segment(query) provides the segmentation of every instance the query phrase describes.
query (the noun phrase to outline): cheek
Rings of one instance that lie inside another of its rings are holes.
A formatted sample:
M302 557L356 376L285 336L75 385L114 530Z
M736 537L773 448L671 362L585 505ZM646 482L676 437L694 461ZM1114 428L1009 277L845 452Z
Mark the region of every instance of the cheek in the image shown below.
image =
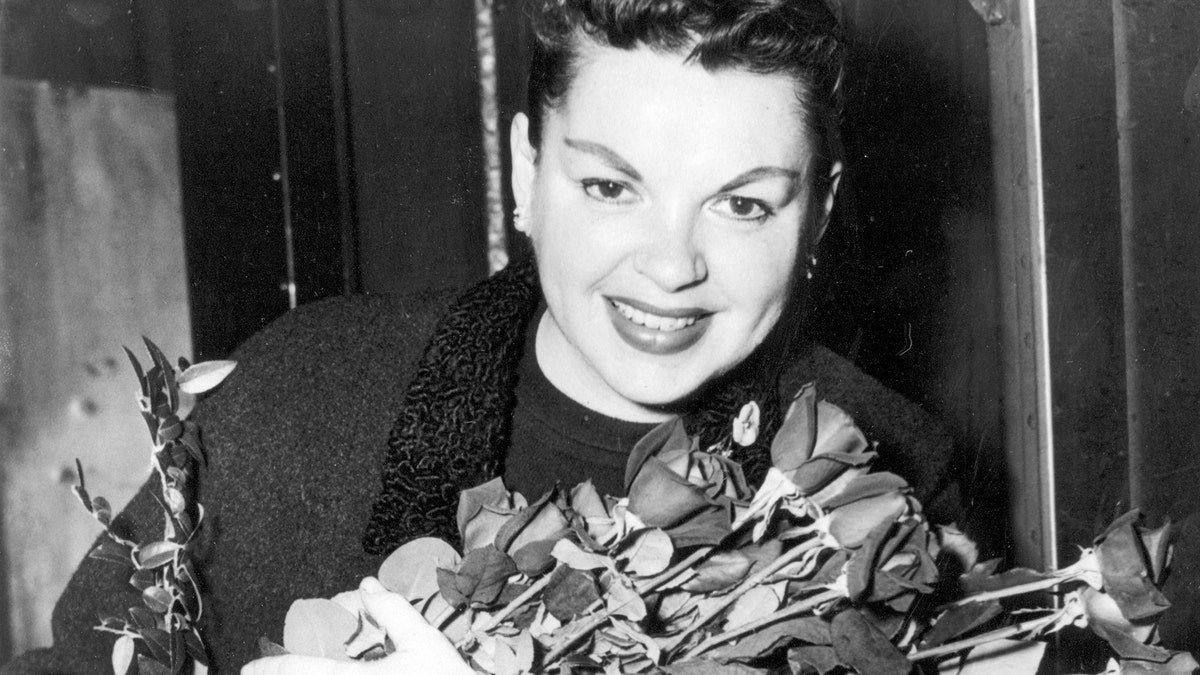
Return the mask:
M797 266L796 253L798 247L784 240L768 246L742 247L735 262L728 265L730 271L726 276L727 282L732 285L731 295L737 298L747 316L755 320L769 319L773 323L787 303L794 288L794 277Z

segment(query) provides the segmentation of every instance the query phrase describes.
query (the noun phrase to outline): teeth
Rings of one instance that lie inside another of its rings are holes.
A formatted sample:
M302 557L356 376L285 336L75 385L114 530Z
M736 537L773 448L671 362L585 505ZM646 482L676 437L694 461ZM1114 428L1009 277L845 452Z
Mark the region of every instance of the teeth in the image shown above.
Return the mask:
M677 318L665 317L644 312L626 304L613 300L612 304L619 312L633 323L664 332L672 332L694 324L696 317L683 317Z

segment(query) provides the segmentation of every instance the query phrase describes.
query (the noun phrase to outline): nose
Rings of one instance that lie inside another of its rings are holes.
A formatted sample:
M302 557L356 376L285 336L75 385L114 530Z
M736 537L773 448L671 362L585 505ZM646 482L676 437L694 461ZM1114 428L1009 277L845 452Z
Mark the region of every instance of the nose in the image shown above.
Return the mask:
M700 283L707 277L708 271L697 227L698 219L695 214L680 210L673 213L669 212L656 214L656 224L652 227L654 235L646 240L634 259L634 266L637 272L645 276L666 292L677 292Z

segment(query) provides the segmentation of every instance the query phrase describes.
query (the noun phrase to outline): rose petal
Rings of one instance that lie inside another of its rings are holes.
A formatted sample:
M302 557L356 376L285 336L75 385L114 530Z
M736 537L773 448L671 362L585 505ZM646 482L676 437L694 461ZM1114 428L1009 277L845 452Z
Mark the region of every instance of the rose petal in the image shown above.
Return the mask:
M795 397L782 424L771 445L772 465L786 472L792 471L811 456L816 439L817 414L815 385L810 383L803 386Z
M631 489L632 485L646 460L649 458L680 447L689 448L691 444L687 437L682 418L675 417L662 423L650 431L636 443L627 462L624 482L627 494Z
M628 491L628 511L638 516L647 526L666 529L711 505L703 492L672 471L659 459L651 457L644 462Z
M837 406L826 401L820 401L817 405L817 431L813 448L812 456L828 453L840 453L855 454L867 449L869 445L864 435L854 424L853 419L843 410Z

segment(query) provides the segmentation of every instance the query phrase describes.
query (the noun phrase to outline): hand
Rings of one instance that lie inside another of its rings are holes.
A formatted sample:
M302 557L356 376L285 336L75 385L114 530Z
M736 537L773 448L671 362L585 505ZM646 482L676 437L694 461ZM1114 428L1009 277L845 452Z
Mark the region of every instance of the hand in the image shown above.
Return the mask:
M451 675L473 675L474 671L462 659L455 648L442 633L425 621L424 617L402 596L388 591L374 577L367 577L360 585L361 596L366 610L386 632L395 645L396 651L385 658L373 661L342 661L302 655L288 655L262 658L247 664L241 671L241 675L342 675L407 674L422 675L428 673Z

